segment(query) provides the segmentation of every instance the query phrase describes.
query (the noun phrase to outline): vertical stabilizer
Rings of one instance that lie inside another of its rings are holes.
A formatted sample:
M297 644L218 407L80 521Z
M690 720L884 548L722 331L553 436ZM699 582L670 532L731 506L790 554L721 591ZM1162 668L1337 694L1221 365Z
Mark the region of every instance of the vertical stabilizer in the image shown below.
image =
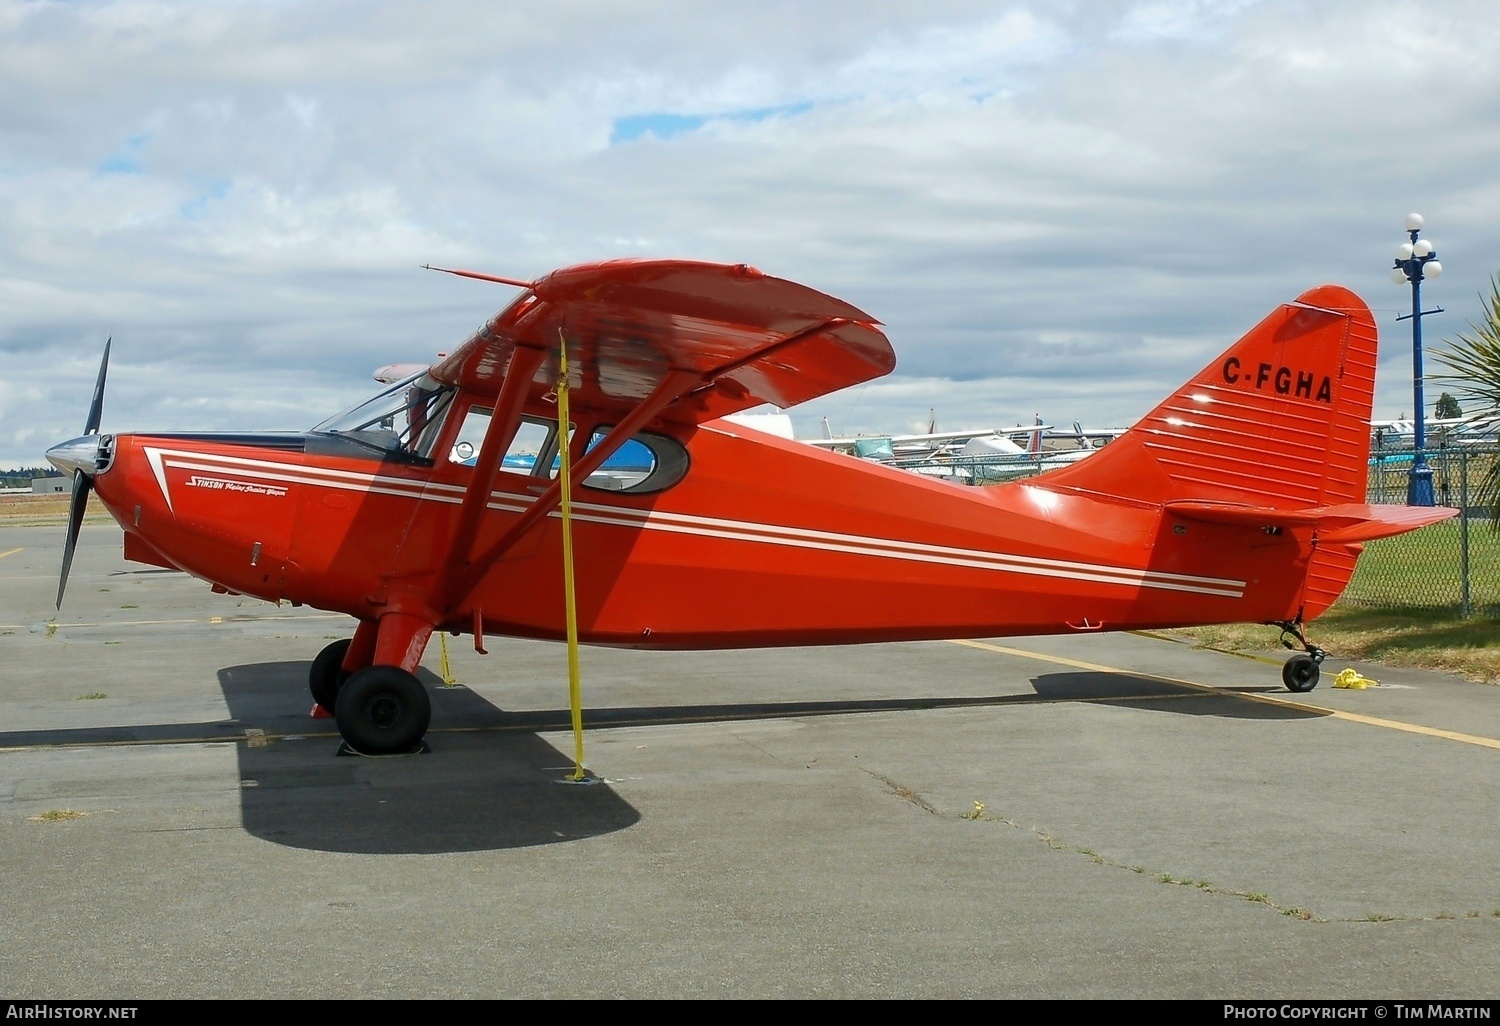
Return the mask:
M1079 489L1153 503L1190 499L1295 509L1364 502L1369 452L1369 425L1376 365L1377 331L1369 310L1355 294L1339 286L1320 286L1276 310L1115 441L1084 461L1046 476L1046 487Z
M1364 503L1370 444L1369 426L1377 358L1377 331L1368 307L1350 290L1330 285L1315 288L1276 310L1115 441L1081 462L1046 475L1038 484L1055 489L1073 489L1151 504L1194 501L1294 510ZM1307 567L1299 614L1311 620L1335 600L1351 578L1361 545L1328 540L1313 549Z

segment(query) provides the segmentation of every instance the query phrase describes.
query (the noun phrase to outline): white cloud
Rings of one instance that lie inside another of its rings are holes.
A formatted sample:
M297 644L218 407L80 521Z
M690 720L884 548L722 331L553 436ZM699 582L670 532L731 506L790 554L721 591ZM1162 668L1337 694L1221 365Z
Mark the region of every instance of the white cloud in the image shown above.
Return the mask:
M1429 292L1451 312L1427 325L1430 338L1461 329L1494 267L1500 194L1491 174L1500 153L1500 31L1483 4L1263 3L864 5L856 17L836 5L547 4L0 3L0 463L30 463L81 423L103 337L117 337L106 426L250 428L309 425L366 389L371 368L445 349L508 299L508 292L415 270L428 260L530 276L570 262L637 254L746 261L856 302L886 323L901 360L895 377L862 390L854 419L866 430L903 430L935 408L943 427L1029 419L1126 425L1277 304L1324 280L1350 284L1384 312L1380 409L1387 417L1410 409L1409 353L1393 317L1405 298L1385 277L1406 211L1427 214L1448 272ZM610 145L619 119L661 113L703 118L698 129ZM845 394L795 412L806 432L855 402Z

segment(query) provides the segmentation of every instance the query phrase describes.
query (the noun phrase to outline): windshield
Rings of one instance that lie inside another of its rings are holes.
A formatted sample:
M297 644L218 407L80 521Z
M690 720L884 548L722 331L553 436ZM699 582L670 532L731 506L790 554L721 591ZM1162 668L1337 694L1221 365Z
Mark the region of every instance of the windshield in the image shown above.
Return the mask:
M311 432L337 435L381 453L429 458L454 390L439 383L423 372L395 384L362 403L315 426Z

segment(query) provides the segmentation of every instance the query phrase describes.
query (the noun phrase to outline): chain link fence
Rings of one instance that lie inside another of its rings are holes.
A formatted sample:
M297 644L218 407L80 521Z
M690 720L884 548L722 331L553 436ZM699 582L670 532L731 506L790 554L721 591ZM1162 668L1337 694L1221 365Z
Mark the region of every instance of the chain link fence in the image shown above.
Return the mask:
M1448 610L1466 617L1473 615L1500 616L1500 535L1492 529L1488 510L1478 505L1477 486L1498 457L1493 445L1481 448L1459 447L1431 449L1425 458L1432 471L1436 504L1460 509L1459 517L1403 535L1367 543L1351 582L1339 602L1348 606ZM1376 504L1405 504L1413 457L1413 450L1384 448L1375 451L1370 466L1367 501Z

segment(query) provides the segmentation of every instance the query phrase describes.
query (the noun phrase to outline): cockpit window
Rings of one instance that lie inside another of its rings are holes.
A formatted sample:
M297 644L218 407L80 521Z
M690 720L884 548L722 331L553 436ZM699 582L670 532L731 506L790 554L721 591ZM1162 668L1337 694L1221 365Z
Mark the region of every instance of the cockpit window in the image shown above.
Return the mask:
M537 473L541 453L549 448L556 425L530 417L523 417L508 449L502 458L500 470L512 473L530 475ZM449 452L449 462L471 467L475 465L493 414L493 409L471 405Z
M452 387L440 384L424 372L397 383L368 400L314 427L311 433L336 436L378 454L409 458L429 459L454 392Z

